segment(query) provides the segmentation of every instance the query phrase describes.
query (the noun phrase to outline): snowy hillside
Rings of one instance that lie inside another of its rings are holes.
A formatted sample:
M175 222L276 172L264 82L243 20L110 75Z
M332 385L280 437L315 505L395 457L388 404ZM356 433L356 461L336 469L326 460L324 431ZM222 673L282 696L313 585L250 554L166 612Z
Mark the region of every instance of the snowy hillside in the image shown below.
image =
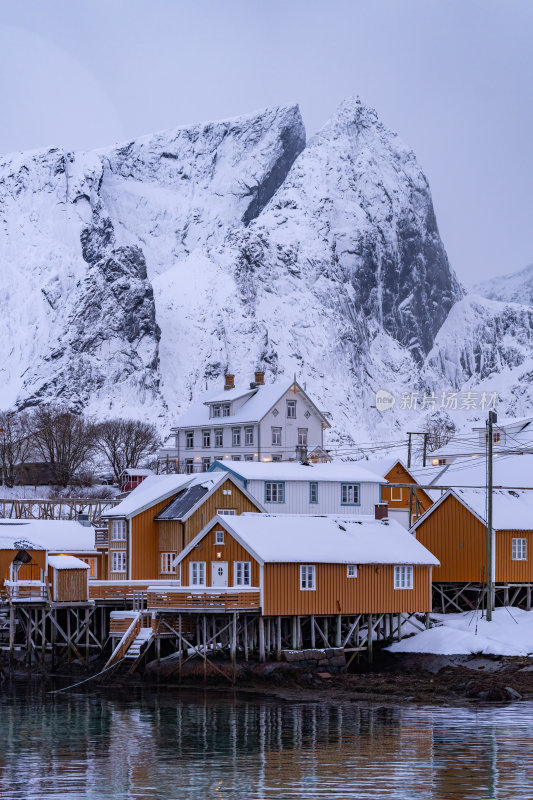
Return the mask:
M491 383L505 390L506 410L527 413L532 404L533 360L531 351L532 309L514 302L526 297L533 270L478 289L497 300L464 294L449 264L438 231L428 183L412 151L381 124L374 110L351 98L306 145L303 124L297 106L276 108L226 121L178 128L91 153L68 153L56 148L0 157L0 259L0 407L20 407L56 400L102 417L111 412L153 419L165 430L191 400L228 370L245 382L258 367L266 370L268 379L293 372L333 415L332 441L387 437L415 422L419 412L395 407L385 415L374 409L376 389L389 389L398 400L402 392L464 388Z
M477 294L481 295L490 299L519 303L533 306L533 263L516 272L490 279L475 286L472 291Z

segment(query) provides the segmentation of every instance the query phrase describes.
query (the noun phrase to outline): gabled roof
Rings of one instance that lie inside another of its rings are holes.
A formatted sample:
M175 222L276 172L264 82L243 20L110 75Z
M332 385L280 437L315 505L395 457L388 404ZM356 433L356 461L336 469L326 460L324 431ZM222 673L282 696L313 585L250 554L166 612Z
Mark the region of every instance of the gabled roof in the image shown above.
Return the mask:
M195 476L195 480L178 494L154 519L158 521L171 520L186 521L223 483L229 482L237 487L260 511L264 511L263 506L251 495L247 491L237 479L224 471L216 471L211 473L205 473Z
M170 475L151 475L144 480L123 500L117 505L102 514L103 519L124 518L128 519L136 515L158 503L168 499L193 481L194 476L182 474L172 474Z
M0 522L0 549L18 550L22 549L47 550L52 552L83 553L95 552L95 531L93 527L82 525L76 521L62 520L2 520Z
M366 482L385 484L388 482L380 475L369 471L360 465L363 462L345 462L323 463L304 465L298 462L234 462L216 461L210 466L209 471L225 470L234 474L244 482L251 480L288 481L314 481L349 482L361 483Z
M533 530L533 492L527 491L505 490L494 490L493 495L493 530ZM467 489L449 489L419 518L410 530L414 532L448 497L452 496L477 518L483 525L487 525L486 510L486 502L487 494L485 489Z
M395 520L377 521L371 516L346 517L337 516L285 515L246 513L238 516L217 516L198 534L176 560L176 564L185 558L212 528L222 524L229 532L260 564L271 563L332 563L438 565L438 561L430 552Z
M283 379L270 384L260 385L254 389L239 387L225 392L207 393L203 395L187 409L185 413L178 419L176 425L172 429L191 427L212 426L216 424L245 423L259 423L276 404L293 386L297 386L298 390L314 409L324 425L331 427L329 423L300 385L293 380ZM250 393L250 398L230 417L210 418L209 413L209 403L216 402L230 401Z

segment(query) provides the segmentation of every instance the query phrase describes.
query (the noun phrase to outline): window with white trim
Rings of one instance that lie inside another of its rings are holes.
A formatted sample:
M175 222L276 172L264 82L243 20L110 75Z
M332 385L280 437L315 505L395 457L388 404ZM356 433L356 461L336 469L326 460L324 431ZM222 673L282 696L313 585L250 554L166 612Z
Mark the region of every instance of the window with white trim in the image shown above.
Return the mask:
M391 487L391 501L402 501L403 497L402 496L402 488L400 487Z
M308 429L306 428L299 428L298 431L298 446L307 446L308 440Z
M251 586L251 562L247 561L245 562L234 562L234 586Z
M272 457L272 462L281 462L282 460L282 455L280 454L273 454Z
M309 487L309 502L312 504L318 504L318 482L310 482Z
M228 403L226 403L222 405L223 411L223 417L227 417L230 416L230 404Z
M114 551L112 554L112 572L117 573L126 573L126 551Z
M254 442L254 431L253 427L245 427L245 445L248 446L253 446Z
M347 567L347 577L350 578L356 578L357 576L357 565L352 564L348 564Z
M206 562L190 562L189 569L190 586L206 586Z
M296 400L287 400L287 418L295 419L296 417Z
M265 482L265 502L276 503L284 503L284 482Z
M275 446L281 446L281 435L282 431L281 427L273 427L271 428L272 436L272 445Z
M126 538L126 520L113 520L112 525L112 537L111 537L113 541L124 541Z
M187 431L185 435L186 441L186 449L193 449L194 445L194 431Z
M218 545L223 545L224 543L224 531L222 530L216 530L215 533L215 544ZM221 513L220 511L217 513Z
M211 462L210 457L203 457L202 460L202 471L204 472L208 471Z
M394 589L413 589L413 566L400 565L394 567Z
M212 411L212 415L211 416L216 418L221 416L221 407L219 404L215 404L211 406Z
M359 488L360 490L359 484L341 484L341 505L359 505Z
M223 445L223 429L215 429L214 431L215 447L222 447Z
M217 514L220 515L236 515L236 509L217 509Z
M160 570L161 574L176 574L176 568L174 565L174 561L176 557L176 552L161 552L160 557Z
M232 461L241 461L241 456L239 455L233 455L232 457Z
M512 560L527 561L527 538L512 538Z
M193 459L185 459L185 473L188 474L192 474L194 471L194 464Z
M232 446L237 447L241 446L241 429L239 428L232 428Z
M209 430L202 430L202 447L204 448L208 448L212 445L210 444L211 438L211 431Z
M316 590L316 586L315 575L316 569L314 565L300 565L300 590L307 591Z
M244 457L244 461L247 462L253 462L254 460L254 455L252 454L245 454Z

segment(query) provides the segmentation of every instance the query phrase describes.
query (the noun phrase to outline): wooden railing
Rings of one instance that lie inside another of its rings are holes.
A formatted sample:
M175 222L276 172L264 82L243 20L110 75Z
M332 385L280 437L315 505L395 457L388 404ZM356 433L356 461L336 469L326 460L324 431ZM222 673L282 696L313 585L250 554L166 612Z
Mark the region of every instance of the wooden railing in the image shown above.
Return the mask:
M117 503L117 499L65 499L61 498L55 499L0 499L0 518L25 519L58 519L75 520L79 514L87 514L91 523L96 523L100 521L103 512L112 509Z
M14 581L4 580L4 591L2 594L8 602L27 600L33 600L35 601L48 599L48 590L47 583L35 580L28 580Z
M95 530L95 546L97 547L102 546L106 547L109 543L109 532L106 530Z
M156 588L152 585L148 590L147 608L152 609L182 609L186 610L237 609L255 608L260 609L260 598L259 589L254 587L249 591L214 590L194 591L185 589L161 588Z

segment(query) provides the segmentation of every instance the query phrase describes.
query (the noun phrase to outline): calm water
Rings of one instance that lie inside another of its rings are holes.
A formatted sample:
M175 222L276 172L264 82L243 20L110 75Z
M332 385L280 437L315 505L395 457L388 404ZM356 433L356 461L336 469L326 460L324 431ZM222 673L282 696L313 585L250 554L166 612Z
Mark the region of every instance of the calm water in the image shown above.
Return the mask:
M362 798L435 799L456 798L533 798L533 703L473 709L372 706L287 703L222 699L207 695L140 694L122 699L108 695L64 695L45 697L38 691L8 689L3 691L0 721L0 797L4 800L43 798L168 799L253 798Z

